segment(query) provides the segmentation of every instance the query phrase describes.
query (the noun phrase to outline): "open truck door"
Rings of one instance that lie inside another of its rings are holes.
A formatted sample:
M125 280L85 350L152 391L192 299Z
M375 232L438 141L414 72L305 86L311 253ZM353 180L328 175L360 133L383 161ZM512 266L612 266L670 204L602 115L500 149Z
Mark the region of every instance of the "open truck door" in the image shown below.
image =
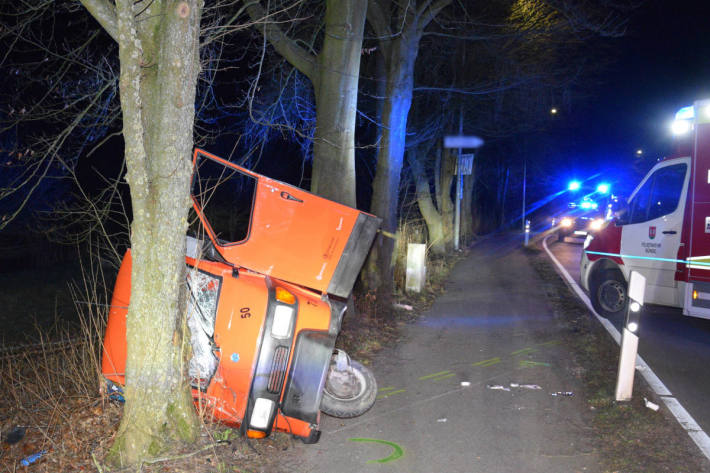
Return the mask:
M194 154L194 171L192 189L194 207L212 243L221 256L231 264L296 284L344 298L349 296L380 222L379 218L315 195L298 188L252 172L197 148ZM251 208L250 212L238 218L236 212L224 213L224 203L231 200L240 195L241 207ZM217 201L219 205L210 204Z

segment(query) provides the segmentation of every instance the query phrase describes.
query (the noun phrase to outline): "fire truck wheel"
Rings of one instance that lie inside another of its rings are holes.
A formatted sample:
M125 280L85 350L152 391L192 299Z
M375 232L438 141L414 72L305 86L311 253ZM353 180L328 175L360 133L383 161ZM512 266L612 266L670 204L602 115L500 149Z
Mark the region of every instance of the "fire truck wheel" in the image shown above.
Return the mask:
M591 299L594 309L602 316L607 318L623 312L626 307L627 301L627 284L622 274L617 269L606 269L599 276L595 278L591 290Z
M342 370L338 370L336 364L332 362L327 376L320 408L323 413L336 418L351 418L361 415L371 408L374 403L377 392L377 384L374 375L370 369L355 361L349 359L349 366Z

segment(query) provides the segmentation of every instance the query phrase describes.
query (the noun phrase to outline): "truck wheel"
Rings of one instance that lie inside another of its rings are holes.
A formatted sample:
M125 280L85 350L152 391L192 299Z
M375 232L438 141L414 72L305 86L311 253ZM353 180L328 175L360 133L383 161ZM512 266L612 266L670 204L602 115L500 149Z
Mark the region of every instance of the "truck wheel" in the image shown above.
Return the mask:
M330 416L340 418L351 418L361 415L371 408L374 403L377 392L377 384L372 371L361 364L348 358L345 366L337 361L340 355L333 357L327 377L320 407L321 411Z
M602 316L606 318L622 313L626 307L628 301L627 292L627 284L622 274L617 269L606 269L596 278L591 290L591 299L594 309Z

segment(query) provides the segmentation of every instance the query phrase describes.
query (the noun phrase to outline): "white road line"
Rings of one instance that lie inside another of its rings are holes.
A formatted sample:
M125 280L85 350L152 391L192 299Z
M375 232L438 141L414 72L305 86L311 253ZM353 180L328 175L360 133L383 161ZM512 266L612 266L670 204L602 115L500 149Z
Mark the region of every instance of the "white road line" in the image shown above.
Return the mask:
M637 369L656 394L660 396L666 406L680 424L686 431L708 460L710 460L710 438L703 430L658 377L640 355L637 355L636 365ZM621 337L619 332L608 319L601 317L594 309L589 298L547 247L547 240L550 236L543 238L543 247L565 281L575 294L581 299L591 312L616 342L620 345Z

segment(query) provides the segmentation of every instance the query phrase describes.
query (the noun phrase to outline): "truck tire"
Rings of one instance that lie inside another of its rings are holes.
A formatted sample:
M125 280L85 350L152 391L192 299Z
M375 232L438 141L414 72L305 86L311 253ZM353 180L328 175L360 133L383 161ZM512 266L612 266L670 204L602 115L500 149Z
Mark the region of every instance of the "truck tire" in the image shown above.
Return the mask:
M598 277L594 278L594 282L591 286L591 301L594 308L599 315L608 318L623 313L628 303L627 290L627 284L623 276L619 270L615 269L606 269L601 272Z
M336 363L332 362L327 376L320 408L323 413L336 418L351 418L361 415L371 408L375 401L377 393L377 385L374 375L370 369L355 361L349 359L349 366L342 370L338 370Z

